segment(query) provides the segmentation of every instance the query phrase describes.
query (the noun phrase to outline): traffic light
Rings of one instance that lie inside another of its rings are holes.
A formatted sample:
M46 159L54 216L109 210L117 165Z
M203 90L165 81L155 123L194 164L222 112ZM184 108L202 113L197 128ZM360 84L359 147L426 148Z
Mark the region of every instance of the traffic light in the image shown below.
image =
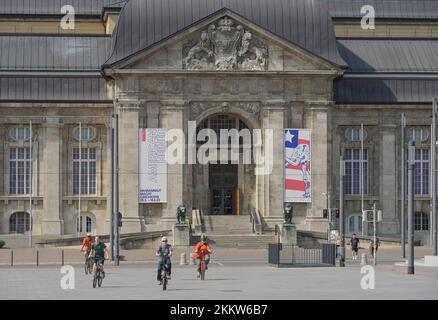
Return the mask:
M328 218L328 209L323 209L323 217L324 219Z
M338 218L340 217L340 212L339 208L336 208L335 211L335 217Z

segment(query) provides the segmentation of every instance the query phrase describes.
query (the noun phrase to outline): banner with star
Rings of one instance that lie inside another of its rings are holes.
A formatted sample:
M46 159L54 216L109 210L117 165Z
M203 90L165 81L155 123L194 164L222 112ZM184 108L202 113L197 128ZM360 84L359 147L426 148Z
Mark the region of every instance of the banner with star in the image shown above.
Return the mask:
M311 203L311 130L307 129L285 129L284 154L285 159L284 160L284 202L301 203Z

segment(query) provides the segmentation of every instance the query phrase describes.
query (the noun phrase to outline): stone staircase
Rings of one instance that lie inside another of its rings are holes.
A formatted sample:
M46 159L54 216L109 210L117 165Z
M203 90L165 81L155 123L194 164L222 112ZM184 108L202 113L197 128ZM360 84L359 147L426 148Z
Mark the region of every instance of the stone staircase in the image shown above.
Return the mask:
M277 237L272 234L268 234L258 235L253 233L249 215L232 216L216 215L205 215L203 221L203 231L207 236L210 243L215 247L236 248L243 248L254 249L259 248L263 249L267 248L269 243L277 243ZM195 242L199 241L199 234L192 237L192 241Z

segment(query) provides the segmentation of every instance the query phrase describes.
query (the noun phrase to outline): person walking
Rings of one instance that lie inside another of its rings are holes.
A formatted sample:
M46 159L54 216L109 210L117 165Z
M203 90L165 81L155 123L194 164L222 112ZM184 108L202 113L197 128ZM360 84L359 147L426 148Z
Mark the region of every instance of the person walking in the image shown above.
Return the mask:
M360 242L359 238L356 237L356 233L355 235L354 233L350 241L350 242L352 253L352 260L357 260L359 247Z

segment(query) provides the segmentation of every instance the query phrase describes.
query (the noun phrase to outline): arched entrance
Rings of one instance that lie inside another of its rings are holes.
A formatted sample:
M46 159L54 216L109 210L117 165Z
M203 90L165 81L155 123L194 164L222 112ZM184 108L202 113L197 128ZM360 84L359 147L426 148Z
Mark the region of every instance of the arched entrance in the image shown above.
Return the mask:
M251 141L251 130L244 120L235 114L223 113L218 113L209 116L201 121L197 127L197 133L204 129L211 129L216 133L218 146L218 161L205 164L196 164L193 173L194 190L193 201L195 207L200 206L206 214L213 215L238 215L247 213L252 193L252 186L254 186L252 164L244 160L244 152L249 151L246 155L246 158L249 153L250 161L252 156ZM240 134L238 142L233 148L232 143L238 141L228 137L221 137L221 130L234 130ZM220 151L220 143L228 145L226 149L228 154L226 159L221 158ZM237 161L231 157L231 153L236 151L238 149L238 154ZM203 143L198 141L198 150Z

